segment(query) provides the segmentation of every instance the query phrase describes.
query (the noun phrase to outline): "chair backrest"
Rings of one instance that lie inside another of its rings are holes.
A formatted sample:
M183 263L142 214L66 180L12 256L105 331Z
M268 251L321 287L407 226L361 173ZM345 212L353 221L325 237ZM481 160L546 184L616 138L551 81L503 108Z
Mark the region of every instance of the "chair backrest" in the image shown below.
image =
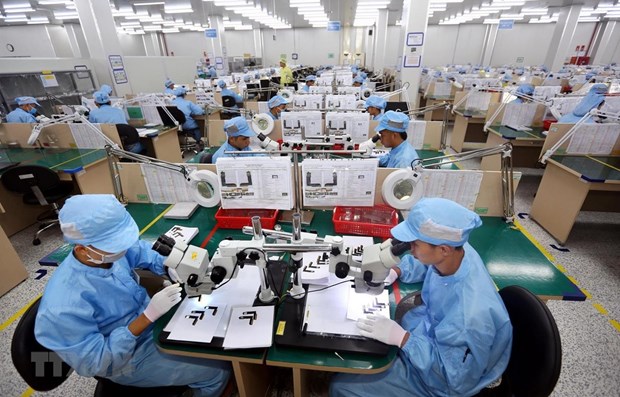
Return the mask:
M206 153L202 155L199 160L200 163L204 163L211 164L213 159L213 153Z
M35 165L20 165L9 169L1 175L1 180L3 185L7 190L18 193L24 194L33 192L37 194L35 191L37 187L42 192L57 187L61 182L58 174L54 171L46 167Z
M222 99L224 108L225 107L234 107L236 104L236 99L232 96L223 96Z
M179 125L182 125L186 120L185 114L179 109L175 106L166 106L166 108L171 115L175 118ZM173 126L175 125L168 115L161 106L157 106L157 109L160 116L164 125L169 126Z
M521 396L536 397L549 396L555 387L560 374L562 354L560 335L553 316L545 304L536 296L525 288L518 286L508 286L499 291L508 312L513 328L513 342L510 360L503 381L507 381L512 394L517 397Z
M34 335L35 321L41 299L39 297L26 311L20 320L14 332L11 344L11 357L14 365L18 372L30 387L38 391L48 391L57 387L65 381L70 374L72 369L69 365L62 361L58 355L38 343Z
M123 146L128 145L132 145L139 142L140 140L139 134L136 128L130 125L126 124L116 124L117 130L122 142Z

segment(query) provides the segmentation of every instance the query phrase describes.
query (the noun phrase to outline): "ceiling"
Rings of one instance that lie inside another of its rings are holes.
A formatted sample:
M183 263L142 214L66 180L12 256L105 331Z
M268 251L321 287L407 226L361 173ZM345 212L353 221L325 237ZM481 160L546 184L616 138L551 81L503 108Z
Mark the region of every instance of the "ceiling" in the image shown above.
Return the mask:
M388 25L400 24L403 1L399 0L109 0L118 29L127 33L142 33L146 31L162 31L166 33L188 30L203 30L209 27L209 17L213 15L223 15L226 29L281 28L326 27L328 21L340 21L342 26L366 26L374 24L378 7L389 10ZM431 0L429 24L486 23L498 23L498 19L515 19L516 23L532 22L554 22L561 7L573 4L584 4L581 16L584 22L609 19L620 19L620 5L617 0ZM0 0L0 26L11 26L29 24L50 24L79 23L75 6L71 0ZM415 12L415 0L405 0L410 2ZM301 2L302 7L317 6L312 9L298 8ZM247 3L242 9L235 5Z

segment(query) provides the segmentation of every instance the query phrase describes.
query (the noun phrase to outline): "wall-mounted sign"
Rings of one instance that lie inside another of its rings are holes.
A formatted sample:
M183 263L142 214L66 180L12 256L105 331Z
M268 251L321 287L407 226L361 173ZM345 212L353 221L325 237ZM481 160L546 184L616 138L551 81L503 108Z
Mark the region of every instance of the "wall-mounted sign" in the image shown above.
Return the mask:
M404 56L404 58L403 67L408 68L419 68L421 64L421 55L415 55L411 54L413 55L408 55Z
M213 28L207 28L209 29L205 29L204 34L205 32L205 37L210 38L217 38L217 30Z
M508 30L513 29L514 21L515 20L509 19L500 19L498 29L503 29Z
M422 32L409 32L411 33L407 33L407 41L406 45L409 46L422 46L424 41L424 33Z
M329 21L327 25L327 31L340 31L341 29L341 22L339 21Z
M109 61L112 69L115 70L124 69L122 58L120 55L109 55Z

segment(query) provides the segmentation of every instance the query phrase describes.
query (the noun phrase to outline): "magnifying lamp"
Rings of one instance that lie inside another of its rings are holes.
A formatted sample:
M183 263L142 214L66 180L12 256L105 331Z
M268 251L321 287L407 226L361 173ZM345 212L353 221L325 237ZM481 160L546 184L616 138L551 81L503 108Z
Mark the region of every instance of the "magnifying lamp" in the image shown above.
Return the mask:
M294 95L292 91L288 89L281 89L278 93L278 95L282 96L284 98L288 101L292 100L292 99Z
M360 95L360 99L366 100L367 99L371 96L373 92L372 89L369 88L365 88L361 90Z
M192 171L189 176L191 187L192 197L198 204L204 207L214 207L219 204L220 200L219 193L219 180L214 172L207 170Z
M410 210L415 203L423 197L424 189L421 175L419 172L408 169L400 169L393 172L386 177L383 183L381 190L383 201L393 208L400 210Z
M277 151L279 148L279 144L271 139L267 137L274 129L274 121L272 117L268 114L264 113L254 115L252 118L251 125L252 130L257 133L257 137L260 141L260 147L269 151Z

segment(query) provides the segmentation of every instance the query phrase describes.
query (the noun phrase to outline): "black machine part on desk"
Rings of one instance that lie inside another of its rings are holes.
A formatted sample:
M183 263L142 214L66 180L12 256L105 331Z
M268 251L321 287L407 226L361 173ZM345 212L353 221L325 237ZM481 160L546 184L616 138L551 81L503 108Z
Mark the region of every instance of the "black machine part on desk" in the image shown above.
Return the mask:
M275 334L274 339L276 345L287 347L326 350L377 355L383 356L388 354L390 347L384 343L360 337L358 338L334 335L314 334L305 332L305 328L302 324L304 311L306 304L307 292L303 299L286 299L282 304L276 317L276 321L279 323L285 322L284 333L281 335ZM304 283L304 289L308 290L308 285ZM352 282L351 288L355 288Z

